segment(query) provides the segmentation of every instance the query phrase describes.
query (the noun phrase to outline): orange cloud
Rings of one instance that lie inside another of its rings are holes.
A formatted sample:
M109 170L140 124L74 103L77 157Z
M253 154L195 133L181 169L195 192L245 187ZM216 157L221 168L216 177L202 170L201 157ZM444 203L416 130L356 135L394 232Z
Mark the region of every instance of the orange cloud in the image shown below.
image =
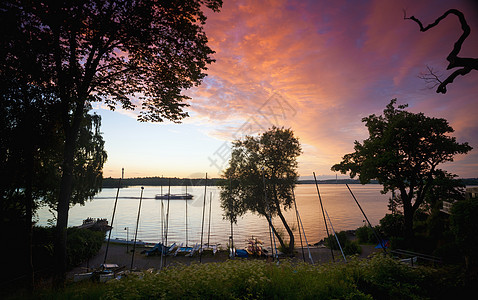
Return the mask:
M447 1L376 1L336 1L327 3L312 1L226 1L221 13L209 15L206 31L215 54L216 63L211 66L203 85L187 93L192 96L191 113L202 122L210 122L215 130L211 134L230 141L235 132L251 119L258 120L264 114L259 110L275 92L281 94L296 113L280 120L282 125L292 127L307 147L301 164L309 169L318 168L324 173L345 154L353 150L353 141L367 138L367 133L360 119L373 113L380 114L392 98L398 97L400 103L409 103L411 108L432 114L436 112L437 102L443 107L442 115L455 125L457 136L465 135L478 145L478 137L468 132L477 132L476 101L469 95L477 95L477 73L465 78L459 78L450 87L447 95L437 95L434 91L425 89L425 83L416 76L425 69L425 64L436 65L443 70L446 65L445 57L460 31L456 19L447 20L433 31L420 33L415 23L403 19L403 8L407 8L407 14L423 18L424 23L431 22L450 7ZM467 41L467 49L478 49L478 38L476 34ZM466 2L456 1L453 6L469 12ZM471 17L470 26L478 29L475 19Z

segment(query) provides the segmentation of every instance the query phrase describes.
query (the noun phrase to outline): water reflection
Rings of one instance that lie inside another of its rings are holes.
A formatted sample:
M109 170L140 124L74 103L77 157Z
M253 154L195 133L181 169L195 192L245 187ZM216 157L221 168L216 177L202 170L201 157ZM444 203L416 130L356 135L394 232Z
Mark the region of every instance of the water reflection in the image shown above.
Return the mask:
M226 246L230 233L230 223L223 219L219 201L219 187L207 187L206 192L203 186L189 186L186 191L195 197L191 200L169 200L169 217L168 242L186 243L186 204L187 206L187 244L191 245L200 241L202 224L204 197L206 193L206 214L204 218L204 228L203 241L208 242L209 201L212 197L209 239L211 243L219 243ZM319 186L324 207L327 210L336 231L354 229L363 225L364 217L352 197L346 186L341 184L324 184ZM167 207L167 200L156 200L154 195L168 192L167 187L145 186L143 194L142 208L138 231L138 239L150 242L156 242L161 240L161 223L165 218ZM315 185L304 184L296 186L296 195L297 205L309 243L317 242L327 235ZM127 232L124 228L129 228L131 232L136 228L136 220L141 186L124 188L120 191L111 238L126 238ZM87 203L83 206L76 206L70 209L69 220L69 226L80 225L86 217L111 219L117 189L105 189L92 201ZM387 207L389 195L380 194L381 185L349 185L373 226L378 224L387 211ZM237 225L233 225L235 240L238 246L251 236L268 241L269 235L267 223L263 217L249 213L238 220ZM298 242L298 230L295 209L285 211L285 216L297 235ZM39 225L47 225L47 220L53 216L47 209L41 209L38 214ZM185 193L185 187L171 187L170 193ZM280 220L276 219L275 224L280 225Z

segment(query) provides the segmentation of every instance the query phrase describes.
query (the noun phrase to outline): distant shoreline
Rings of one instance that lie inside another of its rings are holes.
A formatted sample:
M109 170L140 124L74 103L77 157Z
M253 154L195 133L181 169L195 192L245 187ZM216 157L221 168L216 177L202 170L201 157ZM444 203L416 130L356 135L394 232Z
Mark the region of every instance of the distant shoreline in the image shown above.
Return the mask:
M133 186L169 186L167 185L176 186L204 186L206 182L204 178L197 178L193 179L187 178L175 178L153 177L143 177L141 178L128 178L122 179L121 184L122 187ZM320 184L360 184L360 181L356 179L323 179L316 181ZM102 188L117 188L119 184L119 178L110 178L103 178ZM207 186L218 186L225 182L225 179L219 178L212 178L207 180ZM463 178L462 180L466 186L478 186L478 178ZM305 180L299 180L296 184L315 184L314 180L307 179ZM377 180L372 180L369 184L379 184Z

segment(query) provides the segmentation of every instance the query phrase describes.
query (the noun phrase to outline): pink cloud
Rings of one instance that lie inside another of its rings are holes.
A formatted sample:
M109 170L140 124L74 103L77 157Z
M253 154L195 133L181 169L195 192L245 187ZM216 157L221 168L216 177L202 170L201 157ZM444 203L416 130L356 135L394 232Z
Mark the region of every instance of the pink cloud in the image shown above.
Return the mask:
M400 103L409 103L411 107L432 115L439 112L438 107L442 108L441 115L449 120L456 130L456 135L465 137L478 146L478 137L471 132L478 132L478 122L475 117L477 110L476 101L472 95L477 95L477 74L471 74L466 78L459 78L451 85L446 95L437 95L434 91L426 89L423 81L417 78L418 73L425 70L427 63L443 71L446 66L445 58L457 36L461 33L457 21L451 18L430 32L420 33L416 24L409 20L403 20L403 8L407 8L407 14L422 18L424 23L431 22L449 8L449 1L382 1L377 0L358 3L343 1L326 2L303 1L226 1L220 14L210 14L206 28L217 62L211 66L204 84L188 93L192 96L191 110L198 118L207 119L216 124L218 135L226 139L242 124L251 118L260 116L259 108L276 92L284 96L297 113L292 117L283 119L283 125L292 127L307 147L302 164L310 169L317 167L324 173L345 154L353 150L353 141L366 138L367 133L360 119L373 113L380 114L392 98L398 97ZM478 18L469 17L471 28L476 28L463 50L464 54L477 57L478 41ZM454 1L453 6L469 13L470 8L466 2Z

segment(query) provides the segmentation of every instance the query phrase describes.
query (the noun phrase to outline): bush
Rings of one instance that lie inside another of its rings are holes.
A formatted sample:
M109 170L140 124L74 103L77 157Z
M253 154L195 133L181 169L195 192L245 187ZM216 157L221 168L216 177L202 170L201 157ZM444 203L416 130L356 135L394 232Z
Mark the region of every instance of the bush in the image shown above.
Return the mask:
M338 239L343 250L345 255L349 255L360 254L362 250L358 244L349 240L345 231L341 231L341 232L336 233ZM340 248L337 242L335 235L332 235L328 238L324 238L325 244L326 246L333 249L334 250L340 250Z
M404 228L404 219L403 215L399 214L386 214L385 217L380 220L380 224L381 232L384 234L385 238L399 237L403 236Z
M100 249L104 240L105 233L101 232L93 231L86 229L68 228L67 233L67 267L72 268L89 258L95 255ZM36 270L51 270L55 262L54 259L54 249L55 227L34 227L33 232L32 244L33 252L33 262Z
M359 243L365 244L374 243L376 242L376 239L372 229L368 226L365 225L356 229L355 234Z
M105 236L104 232L88 230L88 229L69 228L67 234L67 250L68 268L72 268L78 265L82 262L94 256L100 249L104 240Z
M444 280L444 273L433 269L408 266L393 259L378 255L368 260L355 258L350 259L347 264L333 264L313 265L305 263L292 263L282 260L280 264L270 263L260 260L231 260L221 263L193 264L189 266L177 266L164 269L158 273L143 273L139 276L132 275L107 285L107 290L102 298L109 299L256 299L436 299L450 291L456 282L448 279Z

